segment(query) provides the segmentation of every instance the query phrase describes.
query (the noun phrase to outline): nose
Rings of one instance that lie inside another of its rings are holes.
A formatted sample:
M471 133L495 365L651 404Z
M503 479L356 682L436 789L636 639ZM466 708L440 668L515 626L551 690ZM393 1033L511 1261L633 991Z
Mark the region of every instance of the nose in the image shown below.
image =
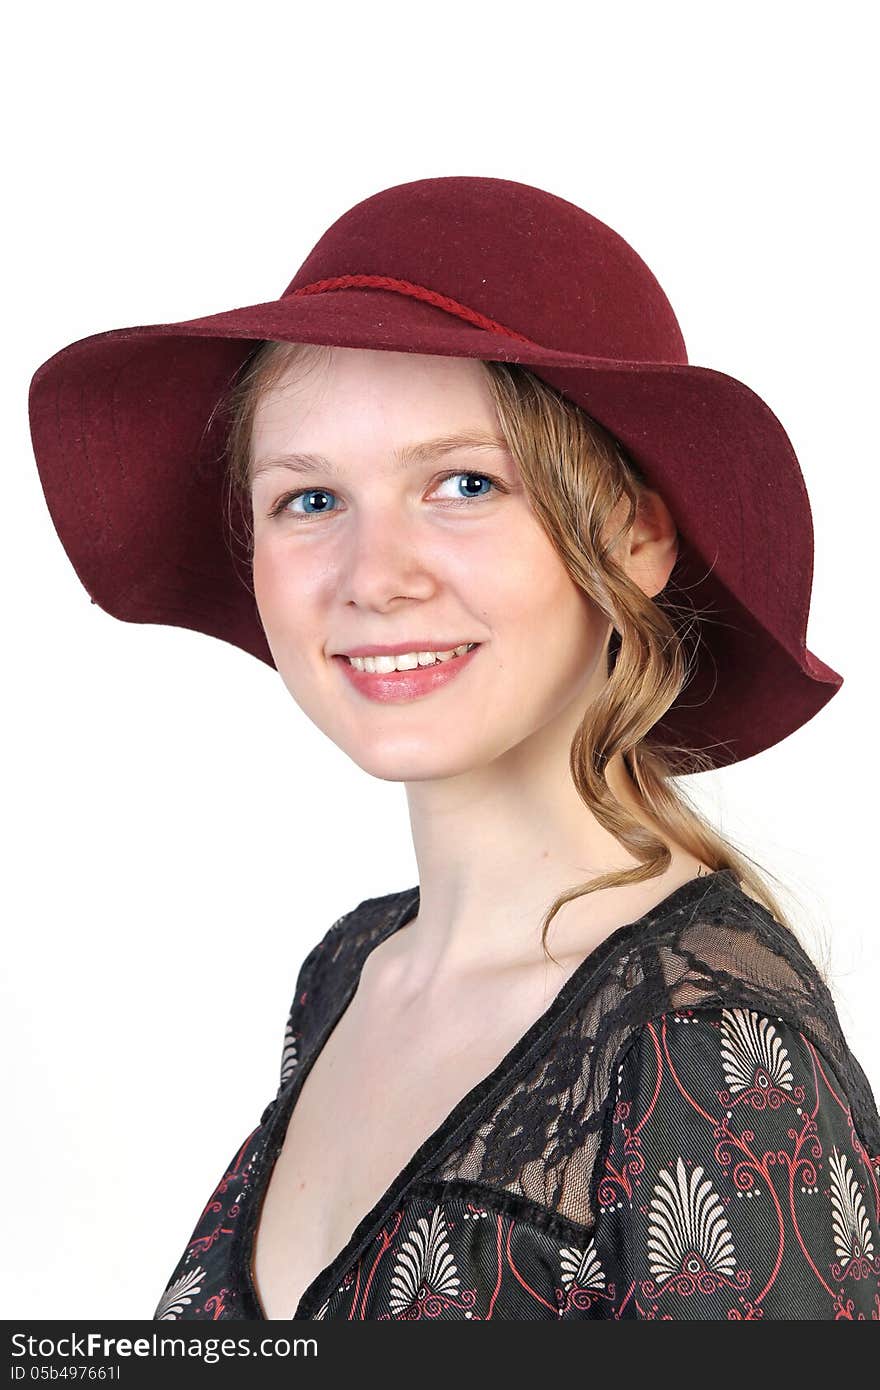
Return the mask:
M368 608L381 609L398 598L427 598L436 590L436 577L432 575L418 527L398 513L385 508L361 514L353 526L346 529L336 577L337 596L341 602Z

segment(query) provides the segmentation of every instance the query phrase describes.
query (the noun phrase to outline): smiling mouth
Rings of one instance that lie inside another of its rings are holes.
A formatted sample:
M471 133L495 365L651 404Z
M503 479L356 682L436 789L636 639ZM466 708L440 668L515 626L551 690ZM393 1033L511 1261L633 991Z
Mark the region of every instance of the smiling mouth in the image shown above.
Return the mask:
M402 673L425 669L455 661L472 651L481 644L474 642L462 644L458 647L447 651L435 652L413 652L391 656L360 656L350 657L344 654L339 654L336 659L364 674L390 675L398 672Z
M461 672L463 680L482 643L463 643L460 653L457 648L448 654L436 653L441 659L429 661L424 659L435 654L424 652L418 653L423 659L423 664L411 664L398 670L396 664L390 669L362 669L367 660L379 663L401 660L401 657L350 658L343 654L334 654L333 660L340 663L340 670L349 686L367 700L398 705L402 703L417 702L456 683ZM362 662L360 669L353 664L355 660Z

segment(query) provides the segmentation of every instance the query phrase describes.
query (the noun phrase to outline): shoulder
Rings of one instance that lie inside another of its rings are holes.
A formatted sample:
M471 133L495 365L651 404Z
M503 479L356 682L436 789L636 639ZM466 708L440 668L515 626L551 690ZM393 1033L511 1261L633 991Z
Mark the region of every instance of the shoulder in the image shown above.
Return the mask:
M364 899L336 919L309 950L298 971L283 1036L280 1081L283 1086L295 1069L309 1039L318 1036L331 1018L340 1012L344 998L356 979L365 957L378 939L393 927L412 902L416 890L409 889Z
M617 1262L618 1287L626 1281L638 1317L876 1317L880 1311L880 1161L876 1128L867 1136L857 1126L846 1085L827 1056L791 1020L748 1007L673 1010L648 1021L636 1031L617 1066L602 1154L596 1173L596 1239L606 1261Z
M876 1186L880 1186L880 1118L870 1089L858 1108L854 1103L852 1071L843 1071L795 1021L761 1010L733 1005L707 1008L674 1010L650 1020L636 1030L618 1063L613 1082L612 1124L640 1112L639 1132L647 1131L665 1143L669 1132L685 1126L693 1136L700 1130L717 1140L737 1128L750 1130L757 1144L765 1142L768 1147L799 1133L802 1143L816 1135L844 1148Z
M359 966L374 944L396 925L414 899L417 889L407 889L364 899L337 918L310 950L303 963L300 974L315 986L329 967Z
M801 942L760 903L745 893L733 876L725 872L687 899L682 909L665 917L615 959L606 991L624 984L628 992L621 1011L628 1025L621 1044L653 1019L699 1015L702 1021L691 1040L694 1047L701 1038L705 1047L725 1045L729 1057L733 1055L732 1031L739 1026L741 1044L745 1046L747 1022L759 1015L768 1021L759 1031L781 1047L780 1034L786 1029L793 1050L810 1045L814 1054L823 1056L838 1080L840 1089L850 1097L857 1124L874 1147L880 1147L880 1123L872 1090L844 1035L832 994ZM671 1030L680 1034L682 1024Z
M834 1064L795 1022L759 1009L730 1005L672 1010L650 1020L636 1030L618 1064L615 1080L615 1097L619 1103L626 1091L642 1099L647 1092L678 1113L684 1107L720 1123L738 1117L753 1128L764 1117L781 1116L788 1124L833 1107L854 1128L847 1086Z

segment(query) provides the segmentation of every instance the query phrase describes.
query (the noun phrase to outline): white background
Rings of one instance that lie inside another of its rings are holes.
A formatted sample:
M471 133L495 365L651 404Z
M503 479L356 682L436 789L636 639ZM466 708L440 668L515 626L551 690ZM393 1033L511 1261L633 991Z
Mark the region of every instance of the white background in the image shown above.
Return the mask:
M27 385L38 364L68 342L111 327L184 319L279 296L325 228L353 203L395 183L439 174L487 174L535 184L579 204L617 229L647 261L674 304L693 362L738 376L764 397L790 434L812 497L817 549L808 646L845 677L845 687L809 725L757 758L688 784L728 835L786 883L802 937L830 968L844 1032L880 1091L879 956L876 882L877 276L875 53L868 4L501 5L153 4L17 6L6 22L3 547L6 646L3 1044L3 1313L8 1318L149 1317L215 1183L275 1090L284 1024L301 958L335 918L360 900L416 884L403 787L369 779L305 720L271 669L224 643L179 629L122 624L91 604L68 562L45 507L27 430Z

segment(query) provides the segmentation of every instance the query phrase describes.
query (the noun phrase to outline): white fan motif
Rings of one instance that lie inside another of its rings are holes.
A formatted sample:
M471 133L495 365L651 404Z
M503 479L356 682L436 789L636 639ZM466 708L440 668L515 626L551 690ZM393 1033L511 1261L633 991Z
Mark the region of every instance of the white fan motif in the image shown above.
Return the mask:
M591 1238L584 1252L575 1247L565 1247L560 1250L561 1280L563 1287L567 1290L573 1286L588 1291L603 1291L606 1286L605 1276L595 1245L595 1239Z
M298 1064L298 1055L297 1040L294 1035L292 1025L289 1020L285 1029L283 1050L281 1063L280 1080L282 1087Z
M650 1208L648 1236L648 1256L651 1273L655 1280L662 1281L683 1275L696 1280L702 1272L729 1277L735 1273L736 1263L732 1237L721 1202L702 1166L695 1167L689 1177L680 1156L677 1161L675 1179L666 1168L659 1173Z
M205 1270L198 1266L170 1285L161 1298L154 1315L154 1320L176 1320L183 1310L201 1290L200 1280L205 1276Z
M448 1244L448 1232L441 1207L436 1205L430 1219L422 1217L401 1246L395 1262L390 1291L390 1312L394 1315L404 1312L426 1295L457 1296L460 1285L458 1272Z
M793 1088L793 1075L789 1056L780 1036L770 1019L751 1010L738 1008L730 1010L722 1010L721 1031L721 1061L730 1092L772 1087L790 1092Z
M836 1252L842 1267L862 1257L872 1260L874 1247L869 1219L861 1191L845 1155L834 1147L829 1156L830 1182L830 1192L832 1207L832 1221Z

